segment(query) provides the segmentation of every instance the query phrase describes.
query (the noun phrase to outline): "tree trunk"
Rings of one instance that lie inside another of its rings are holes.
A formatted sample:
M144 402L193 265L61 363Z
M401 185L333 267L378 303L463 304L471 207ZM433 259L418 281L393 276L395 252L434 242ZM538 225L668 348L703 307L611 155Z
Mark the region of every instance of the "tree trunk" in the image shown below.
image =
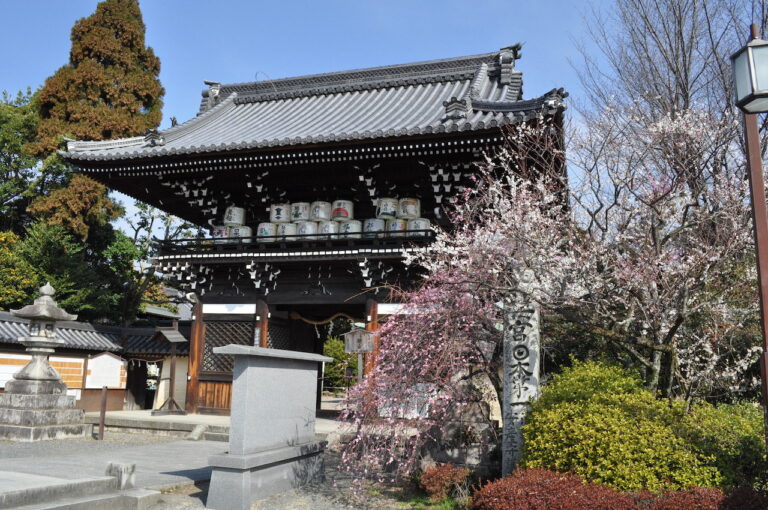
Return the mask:
M646 373L646 378L645 385L647 389L655 393L659 386L662 363L662 351L653 350L651 354L651 364Z

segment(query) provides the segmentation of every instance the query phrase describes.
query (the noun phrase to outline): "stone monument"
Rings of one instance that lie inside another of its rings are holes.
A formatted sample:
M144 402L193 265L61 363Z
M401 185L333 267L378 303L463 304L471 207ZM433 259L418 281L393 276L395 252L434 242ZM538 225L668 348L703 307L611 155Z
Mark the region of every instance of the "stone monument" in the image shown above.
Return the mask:
M315 416L318 362L329 362L333 359L317 354L241 345L229 345L213 349L216 354L234 355L234 362L229 452L209 457L209 463L213 468L206 508L221 510L250 510L252 502L323 477L323 454L326 442L315 440Z
M509 474L522 459L523 435L522 428L532 400L537 399L539 394L539 361L540 349L539 326L539 310L537 305L523 301L512 304L506 315L503 343L503 401L501 407L503 423L502 444L502 476Z
M54 351L56 347L64 344L63 340L56 336L56 321L71 321L77 318L57 306L52 297L56 290L48 283L40 289L40 296L34 303L19 310L11 310L12 315L29 320L29 336L18 338L31 356L29 363L13 376L13 380L6 383L4 393L0 394L0 439L19 441L33 441L86 436L91 426L84 424L84 410L74 408L75 397L66 395L66 386L57 372L49 363L48 358Z

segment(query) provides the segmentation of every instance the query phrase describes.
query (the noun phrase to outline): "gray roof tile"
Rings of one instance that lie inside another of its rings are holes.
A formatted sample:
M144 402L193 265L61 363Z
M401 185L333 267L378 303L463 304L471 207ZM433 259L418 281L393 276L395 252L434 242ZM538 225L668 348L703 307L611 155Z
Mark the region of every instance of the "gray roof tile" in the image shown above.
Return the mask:
M433 61L257 82L217 86L219 91L217 103L211 105L205 92L199 116L187 122L148 136L98 142L69 142L63 157L74 160L126 160L168 155L204 153L393 137L458 131L490 129L508 122L516 122L563 110L565 93L560 89L533 100L522 100L522 74L512 69L519 47L509 47L493 53ZM452 98L466 102L465 111L445 110Z
M90 324L79 322L61 322L57 324L58 336L65 341L64 348L79 350L110 351L116 352L122 350L120 343L121 330L127 338L135 337L140 338L148 338L154 333L154 329L138 328L127 328L123 330L117 327L101 326L94 326ZM28 334L28 320L16 317L7 312L0 311L0 344L19 344L18 339Z

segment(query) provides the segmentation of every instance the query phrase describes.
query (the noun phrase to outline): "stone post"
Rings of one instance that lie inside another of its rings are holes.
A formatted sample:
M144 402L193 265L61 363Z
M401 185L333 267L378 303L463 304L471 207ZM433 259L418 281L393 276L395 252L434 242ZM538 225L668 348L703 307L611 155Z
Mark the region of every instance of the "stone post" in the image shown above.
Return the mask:
M84 436L91 427L84 424L84 411L74 408L75 397L66 395L66 387L57 371L50 365L48 357L65 342L56 336L56 322L76 320L76 315L71 315L57 306L52 297L56 291L48 283L40 289L40 296L34 303L19 310L11 310L12 315L29 320L29 335L19 339L31 356L30 362L14 375L14 379L6 383L4 393L0 394L0 438L21 441L32 441Z
M523 437L522 430L529 407L529 402L537 398L539 393L539 365L540 361L539 316L538 306L531 303L515 303L507 311L503 341L503 395L502 410L503 424L502 447L502 476L509 474L519 463L522 457Z
M213 468L206 507L218 510L249 510L253 501L291 489L323 476L323 454L325 442L315 440L315 411L318 362L331 362L332 358L310 353L240 345L230 345L213 349L215 353L234 355L234 363L229 449L227 453L211 456L208 461Z

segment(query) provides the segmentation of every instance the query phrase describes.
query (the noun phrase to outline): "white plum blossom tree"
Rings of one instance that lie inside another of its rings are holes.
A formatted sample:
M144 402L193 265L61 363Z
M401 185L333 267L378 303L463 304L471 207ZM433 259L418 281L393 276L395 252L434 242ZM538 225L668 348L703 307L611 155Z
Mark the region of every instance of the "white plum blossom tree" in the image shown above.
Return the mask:
M715 388L744 388L743 375L756 359L755 338L735 336L756 309L754 284L748 277L752 263L750 226L740 149L730 136L733 121L717 119L703 111L691 110L641 126L629 111L606 110L576 133L569 147L570 184L566 181L560 128L550 119L507 127L507 148L479 163L475 184L452 205L453 229L438 231L430 250L408 257L407 262L426 271L424 281L414 290L400 292L407 312L390 318L381 329L381 351L372 374L349 396L354 438L344 446L343 462L367 475L387 466L396 475L416 469L426 448L468 441L487 446L496 440L493 427L467 432L462 416L471 414L474 421L490 419L481 402L501 398L502 312L497 303L524 299L538 303L545 314L556 315L617 345L624 361L642 371L648 387L670 397L696 398L709 395Z

